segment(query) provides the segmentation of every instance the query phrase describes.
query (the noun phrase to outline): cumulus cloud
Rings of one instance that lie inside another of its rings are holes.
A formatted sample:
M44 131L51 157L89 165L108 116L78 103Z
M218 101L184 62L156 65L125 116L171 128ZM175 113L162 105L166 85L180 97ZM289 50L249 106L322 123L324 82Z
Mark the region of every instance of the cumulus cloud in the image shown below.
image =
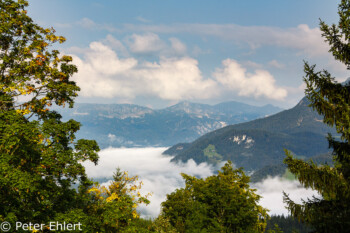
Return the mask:
M127 38L126 42L131 52L138 55L145 55L164 56L171 57L178 56L182 56L186 55L187 49L186 45L177 38L173 37L169 38L169 42L166 42L160 38L157 34L151 33L147 33L143 34L133 34Z
M136 34L131 35L128 41L127 42L130 49L133 53L148 54L149 54L160 51L166 47L165 43L161 40L157 34L151 33L147 33L142 35Z
M185 54L187 49L185 44L182 43L179 39L175 38L170 38L169 40L171 43L171 47L173 50L175 54L180 54L178 55Z
M73 78L81 88L81 96L94 97L114 98L115 97L130 101L138 97L153 97L171 101L216 98L228 93L232 96L237 92L239 96L252 97L263 97L273 99L283 99L287 94L285 89L277 86L273 77L268 71L261 69L257 69L254 74L247 73L244 67L236 61L228 59L223 62L223 68L218 68L210 78L203 77L197 60L187 56L171 56L174 54L180 54L185 52L187 48L182 42L175 38L170 38L171 45L171 49L167 50L169 56L160 56L158 61L152 62L141 62L134 57L122 58L119 57L116 50L121 51L122 54L127 54L126 49L120 41L109 35L103 42L92 42L88 49L73 49L70 51L79 51L80 57L73 55L74 61L80 71ZM155 51L162 48L153 47L153 44L163 44L157 41L161 39L156 35L151 34L141 38L135 35L135 40L132 47L134 52L151 52L150 46Z
M222 61L223 67L216 70L213 75L219 83L232 90L238 91L238 96L253 96L257 98L262 96L267 98L279 100L285 98L287 95L287 91L284 89L276 86L275 81L273 77L268 71L260 69L256 70L254 74L247 73L246 69L241 66L237 61L229 59Z
M158 215L160 211L160 205L165 199L167 194L173 192L177 188L183 187L184 183L180 173L184 173L200 177L206 177L212 175L213 169L214 168L204 163L198 164L191 160L183 164L170 163L171 157L160 154L167 149L165 148L111 148L100 151L100 159L98 165L95 167L93 163L87 162L84 163L88 176L94 178L111 178L117 167L129 173L131 175L138 175L140 179L144 184L142 190L142 195L151 192L153 193L150 198L151 204L147 206L141 206L139 210L146 216L150 216L154 217Z
M148 80L144 87L147 87L151 93L156 93L160 98L170 100L191 99L200 98L198 99L208 98L214 95L214 91L216 84L213 80L208 79L206 80L202 77L197 60L187 57L181 58L169 58L171 59L164 58L160 59L159 63L146 63L143 68L137 70L135 74L139 77L143 77L143 80Z
M72 78L79 84L82 89L81 94L84 96L97 96L110 98L116 96L123 96L130 95L131 87L127 88L121 81L112 77L113 75L117 75L129 70L137 64L137 60L132 58L120 59L115 52L108 47L99 42L92 42L88 50L84 54L84 58L82 59L73 55L74 62L77 66L79 70L78 74Z
M160 58L159 62L145 62L139 65L137 60L133 58L122 59L118 57L116 52L109 47L100 42L93 42L84 54L84 58L73 56L75 64L78 66L79 72L73 78L81 88L81 96L106 97L106 98L121 97L127 99L132 99L138 96L153 96L168 100L194 99L195 98L208 98L212 96L216 83L212 80L203 78L198 67L198 62L194 59L188 57L174 58L168 58L164 57Z
M116 38L109 34L103 42L105 44L109 47L117 52L119 52L124 56L129 56L129 53L127 49L120 40L117 40Z

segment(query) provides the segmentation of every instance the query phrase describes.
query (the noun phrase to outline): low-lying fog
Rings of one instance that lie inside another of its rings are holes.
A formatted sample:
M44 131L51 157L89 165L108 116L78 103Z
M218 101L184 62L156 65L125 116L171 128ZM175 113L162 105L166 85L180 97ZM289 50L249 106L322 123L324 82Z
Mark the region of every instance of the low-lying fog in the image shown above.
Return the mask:
M156 217L160 211L160 205L165 199L167 194L173 192L176 188L185 187L180 172L199 177L206 177L212 175L214 171L219 169L220 166L214 168L206 163L198 164L191 160L186 163L179 164L171 163L170 161L172 157L161 155L168 148L108 148L99 153L100 158L97 166L89 162L84 163L88 177L97 179L105 178L109 181L118 166L124 171L128 171L129 175L138 175L140 180L144 183L141 193L145 194L151 192L153 193L150 199L151 203L147 206L141 206L139 209L143 216ZM288 211L283 207L285 206L282 200L282 191L289 193L291 198L295 200L305 199L313 195L317 195L317 191L307 190L301 187L297 181L287 181L276 177L267 179L262 182L251 185L262 197L260 204L270 210L270 215L275 214L288 214Z

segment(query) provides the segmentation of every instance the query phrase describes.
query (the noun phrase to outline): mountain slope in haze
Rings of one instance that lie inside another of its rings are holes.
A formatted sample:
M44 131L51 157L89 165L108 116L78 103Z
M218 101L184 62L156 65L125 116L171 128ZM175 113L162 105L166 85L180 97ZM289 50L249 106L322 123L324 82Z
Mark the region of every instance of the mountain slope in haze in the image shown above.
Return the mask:
M121 147L170 146L180 142L189 142L208 132L218 129L230 124L234 124L260 118L281 111L280 108L269 105L258 107L232 101L214 105L200 104L188 102L181 102L175 105L162 109L155 110L150 108L127 104L86 104L76 103L73 109L65 109L59 110L65 120L73 118L82 124L81 130L77 134L77 138L96 139L102 149L110 146Z
M174 155L173 161L186 161L193 158L197 163L203 162L216 163L225 160L232 160L238 167L242 166L249 170L254 170L269 165L281 163L285 156L284 149L289 149L294 155L306 158L328 152L329 150L326 138L328 132L336 134L335 129L331 128L324 124L320 115L309 107L309 101L304 97L294 108L284 111L268 117L225 127L206 134L191 143L186 143L178 144L168 149L164 154ZM208 147L211 148L212 154L207 154Z

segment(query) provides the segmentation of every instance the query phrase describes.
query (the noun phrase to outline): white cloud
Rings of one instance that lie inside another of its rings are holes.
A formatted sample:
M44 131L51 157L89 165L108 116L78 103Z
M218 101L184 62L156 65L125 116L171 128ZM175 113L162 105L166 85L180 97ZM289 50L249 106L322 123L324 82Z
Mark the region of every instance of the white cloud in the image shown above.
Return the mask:
M144 87L148 88L151 94L155 94L160 98L169 100L192 99L198 98L201 99L205 99L214 95L216 83L212 80L203 78L199 69L197 60L187 57L181 58L161 58L159 63L146 63L143 68L142 68L134 72L137 77L141 77L145 80Z
M173 37L169 38L169 43L167 43L160 38L157 34L151 33L147 33L143 34L133 34L127 38L126 42L131 52L138 55L145 55L164 56L168 57L185 56L187 51L187 48L185 44L181 42L178 38Z
M138 65L138 61L134 58L120 59L113 50L100 42L92 42L83 59L73 55L74 63L78 66L79 72L73 78L81 88L81 95L91 97L102 97L109 98L118 97L128 99L132 99L138 96L153 96L168 100L175 100L199 98L200 99L212 97L216 83L212 80L206 80L202 77L196 60L188 57L176 58L162 58L157 62L152 63L148 62L144 63Z
M103 40L104 45L105 44L109 47L117 52L119 52L124 56L129 56L129 53L126 47L124 46L122 42L113 37L114 36L110 35L111 34L107 35L105 40Z
M286 68L285 67L285 65L280 63L276 60L271 60L268 64L273 67L280 69Z
M162 50L166 47L166 44L161 40L157 34L151 33L147 33L142 35L137 34L133 34L129 39L127 43L131 52L136 53L145 54L149 54L161 51Z
M70 28L74 26L80 27L89 30L105 30L109 32L115 32L120 30L108 24L100 24L88 18L85 17L81 19L72 23L55 23L55 27L62 28Z
M172 157L160 155L167 148L111 148L103 150L99 153L100 159L97 166L88 162L84 163L88 176L95 178L111 178L117 167L118 167L132 175L138 175L144 184L141 194L145 194L151 192L154 194L150 197L151 204L148 206L141 206L140 210L145 215L154 217L158 215L160 211L160 205L165 199L167 194L173 192L176 188L183 187L184 183L180 173L184 173L201 177L206 177L213 174L213 168L204 163L198 165L192 160L184 164L179 164L171 163L170 161Z
M72 24L91 30L105 30L111 32L143 32L143 35L134 34L129 42L131 46L130 50L135 50L135 52L146 53L150 50L160 49L164 44L159 38L157 34L172 34L176 33L191 34L202 36L210 36L233 42L241 45L245 44L249 45L251 49L256 49L263 46L271 46L294 49L300 54L305 54L310 57L329 56L328 52L329 48L328 44L324 42L320 29L318 27L312 28L305 24L301 24L295 27L285 28L262 26L244 26L233 24L184 24L162 25L157 25L143 24L139 25L133 24L124 24L124 28L119 28L104 24L99 24L88 18L84 18ZM65 28L70 25L57 23L56 26ZM137 20L150 23L148 20L137 16ZM149 47L146 45L152 45L156 47ZM161 42L161 44L157 44L156 42Z
M108 134L108 138L110 142L114 142L116 139L116 135L112 134Z
M139 17L136 17L136 21L137 20L143 23L148 23L152 22L152 21L141 16L137 16Z
M307 198L312 198L312 196L320 197L316 191L310 189L306 189L302 187L298 181L291 181L285 180L279 177L270 178L272 177L266 179L259 183L252 184L252 188L256 188L258 194L262 196L260 203L263 207L270 209L270 214L279 215L283 214L286 215L288 214L288 210L284 207L287 205L283 203L283 197L282 193L283 191L287 193L291 199L297 203L301 204L301 200L307 200Z
M228 59L223 62L223 68L216 69L211 78L207 78L203 77L197 60L186 56L170 56L173 54L182 53L186 50L186 46L180 41L175 38L170 38L172 45L168 56L160 56L159 60L154 62L140 62L136 59L131 57L123 59L119 58L116 51L110 47L115 46L117 50L124 51L124 56L128 52L120 41L109 35L103 42L92 42L88 49L73 49L70 51L78 51L82 58L73 55L74 62L78 67L79 72L73 78L81 88L80 96L90 97L119 98L129 102L137 97L153 97L171 101L215 98L226 95L232 96L237 95L241 96L258 98L262 97L281 100L288 94L285 89L277 86L273 77L268 71L261 69L257 69L254 74L247 73L244 67L235 61ZM144 38L140 38L135 42L134 51L142 52L147 52L147 47L161 39L155 35L149 35ZM149 36L153 38L148 41Z
M116 96L126 96L130 95L131 90L121 83L122 80L118 80L112 76L117 75L129 70L137 64L137 60L132 58L124 59L119 59L116 53L108 47L99 42L92 42L88 50L84 54L84 59L82 59L77 56L73 55L73 59L79 70L79 72L73 78L81 88L81 96L97 96L109 98Z
M327 68L333 77L336 77L336 80L339 82L343 82L349 78L349 71L347 68L347 66L331 57L329 60L326 70ZM316 69L322 69L325 67L316 66Z
M262 69L256 70L254 74L247 73L246 69L241 66L237 61L229 59L223 60L223 67L216 70L213 75L219 83L220 83L230 90L238 91L238 96L244 96L265 97L278 100L283 99L288 95L286 90L275 85L275 80L271 74L267 71Z
M199 47L200 46L195 45L193 48L192 53L192 55L196 57L203 54L209 54L212 52L208 49L209 50L204 50Z
M179 39L175 38L170 38L169 41L171 42L171 46L175 53L176 54L181 54L179 55L186 54L186 49L187 51L186 45L182 43Z
M321 36L321 31L317 28L311 28L307 25L301 24L296 27L288 28L284 29L284 28L261 26L242 26L234 24L185 24L163 25L137 25L127 24L123 30L128 31L137 31L150 32L162 34L175 33L194 34L202 36L210 36L217 37L224 40L228 40L240 44L248 44L253 49L254 49L264 46L271 46L295 49L308 55L309 56L313 56L328 55L328 45L326 44Z
M160 154L167 148L110 148L101 151L99 154L100 158L97 166L90 162L83 163L90 178L111 178L117 167L124 171L128 171L129 175L139 175L139 180L145 183L141 191L143 195L152 191L153 195L150 198L151 204L148 206L141 206L140 211L145 215L155 217L160 213L160 205L165 199L167 195L179 188L184 187L184 183L180 173L185 173L197 177L204 178L213 174L213 172L221 168L219 167L212 167L205 163L197 164L192 160L182 164L172 163L170 161L172 157ZM283 180L277 177L274 178L269 178L259 183L251 184L251 187L257 189L257 193L262 196L260 203L262 206L269 209L271 214L288 214L288 210L284 208L282 190L289 194L291 199L299 203L301 198L305 199L318 194L314 191L305 189L296 181Z
M98 27L98 25L92 20L88 18L83 18L75 23L77 24L77 25L87 29L94 29Z
M251 61L246 61L241 64L248 68L257 69L263 69L263 65L261 64L256 63Z

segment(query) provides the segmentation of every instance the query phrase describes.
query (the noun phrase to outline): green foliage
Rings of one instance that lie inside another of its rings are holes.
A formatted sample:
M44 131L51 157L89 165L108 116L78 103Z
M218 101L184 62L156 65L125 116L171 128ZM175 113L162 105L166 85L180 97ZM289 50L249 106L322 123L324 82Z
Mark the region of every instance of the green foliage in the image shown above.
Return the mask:
M98 157L97 152L99 148L95 141L85 140L74 142L76 133L81 125L73 119L62 123L61 116L47 107L54 103L60 106L67 103L72 107L74 98L79 88L69 79L78 69L70 63L72 59L68 56L60 56L57 50L48 50L49 46L56 42L64 42L64 37L54 36L54 29L45 29L35 24L24 9L29 3L22 1L5 0L0 2L0 107L0 200L1 204L0 213L0 221L8 221L13 224L15 221L45 223L67 213L74 215L87 200L86 188L91 185L80 162L87 160L97 163ZM79 183L79 190L74 190L72 185ZM26 97L24 102L19 103L18 97ZM29 120L33 115L36 120Z
M221 161L222 161L222 156L216 152L215 147L214 145L209 144L207 148L205 148L203 152L206 157L208 157L208 161L212 164L216 164Z
M164 215L159 215L153 222L150 229L151 231L151 232L166 233L176 233L178 232L175 227L172 226L168 218L164 217Z
M171 225L176 228L178 232L264 232L267 216L267 210L256 204L261 197L256 194L254 189L249 189L249 177L245 175L242 169L233 169L231 162L227 162L217 174L203 179L199 179L182 173L186 183L186 187L175 191L167 196L167 200L162 203L162 208L161 215L169 220Z
M1 15L0 20L0 61L0 94L1 92L0 107L1 110L7 110L13 103L17 112L24 114L35 114L40 118L48 117L47 106L50 106L53 102L60 106L66 103L73 107L73 98L77 96L79 89L74 82L69 79L77 70L76 66L71 64L72 58L69 56L60 56L59 51L55 50L50 51L49 47L56 42L63 43L66 39L60 36L56 36L54 29L46 29L35 24L27 14L25 7L29 4L25 1L21 0L17 2L12 0L2 0L0 4ZM12 101L21 96L28 96L29 100L22 103Z
M60 106L67 104L72 107L79 88L70 78L77 70L76 66L71 64L72 59L68 56L60 56L57 50L49 50L50 46L57 42L61 43L66 40L62 37L56 36L53 29L45 29L34 23L25 10L28 5L26 1L2 0L0 4L0 133L0 222L7 221L14 227L15 222L44 224L48 226L49 222L55 221L76 224L80 223L83 232L149 232L148 228L141 226L142 222L136 210L139 203L149 204L147 197L140 194L141 183L136 183L138 177L130 177L124 172L117 170L112 183L108 188L95 184L89 180L81 163L88 160L97 164L99 147L95 141L83 139L77 140L75 135L80 127L80 123L73 120L61 121L61 115L49 108L53 104ZM74 232L82 232L78 229Z
M149 204L148 195L142 196L139 191L141 188L143 182L137 182L138 178L137 176L129 177L127 172L121 172L119 167L114 175L114 181L107 187L97 184L87 192L90 193L92 200L89 204L86 212L89 216L93 216L93 231L102 232L133 232L137 227L135 224L139 218L139 214L135 211L139 204Z
M252 183L260 182L269 177L274 177L278 176L282 177L285 172L286 172L286 165L282 164L274 165L268 165L256 171L251 175L250 179Z
M322 166L318 166L311 161L306 162L293 158L288 151L285 161L292 173L296 175L301 183L306 187L317 190L323 197L319 199L315 198L306 201L302 204L296 204L285 194L284 198L292 215L303 221L310 223L314 226L317 232L347 232L350 227L350 136L350 84L340 84L325 70L318 72L315 71L315 67L305 63L304 69L306 74L305 81L307 86L306 93L310 101L313 108L317 110L319 114L323 115L325 123L336 128L337 132L341 135L341 141L337 141L329 135L328 139L330 147L333 148L334 162L334 168L327 165ZM350 4L350 0L342 0L339 6L339 12L340 19L338 25L333 25L329 26L322 21L320 23L320 28L323 36L330 46L330 51L333 55L335 59L345 64L350 69Z
M222 156L223 161L230 160L234 162L237 166L241 166L248 170L256 170L268 165L279 164L283 162L284 156L283 148L290 150L296 155L302 155L308 158L317 155L327 153L329 150L326 138L327 132L336 132L334 128L328 126L321 121L322 117L318 113L308 106L309 102L306 98L303 98L298 105L291 109L276 114L271 116L244 123L228 126L209 133L189 144L182 144L176 145L163 153L168 154L175 155L173 161L186 161L193 158L197 163L206 162L211 162L209 157L204 154L205 149L210 145L215 146L215 151ZM181 151L176 149L180 146L184 147Z
M260 182L269 177L274 177L278 176L286 179L295 180L296 178L287 168L286 164L281 163L281 164L268 165L261 168L255 171L254 172L250 177L251 182L253 183ZM317 164L321 165L328 164L331 166L333 166L332 156L331 153L326 153L328 154L323 154L315 156L313 156L305 160L311 159Z
M296 178L294 174L292 173L291 172L289 169L286 169L285 172L282 177L286 179L291 181L296 180Z
M312 228L306 224L300 222L296 219L291 216L277 215L273 215L268 219L266 228L266 232L270 232L272 233L276 232L292 233L296 232L301 233L305 233L312 232Z
M283 233L283 231L279 228L278 224L275 224L273 229L267 229L267 231L265 232L270 233Z

